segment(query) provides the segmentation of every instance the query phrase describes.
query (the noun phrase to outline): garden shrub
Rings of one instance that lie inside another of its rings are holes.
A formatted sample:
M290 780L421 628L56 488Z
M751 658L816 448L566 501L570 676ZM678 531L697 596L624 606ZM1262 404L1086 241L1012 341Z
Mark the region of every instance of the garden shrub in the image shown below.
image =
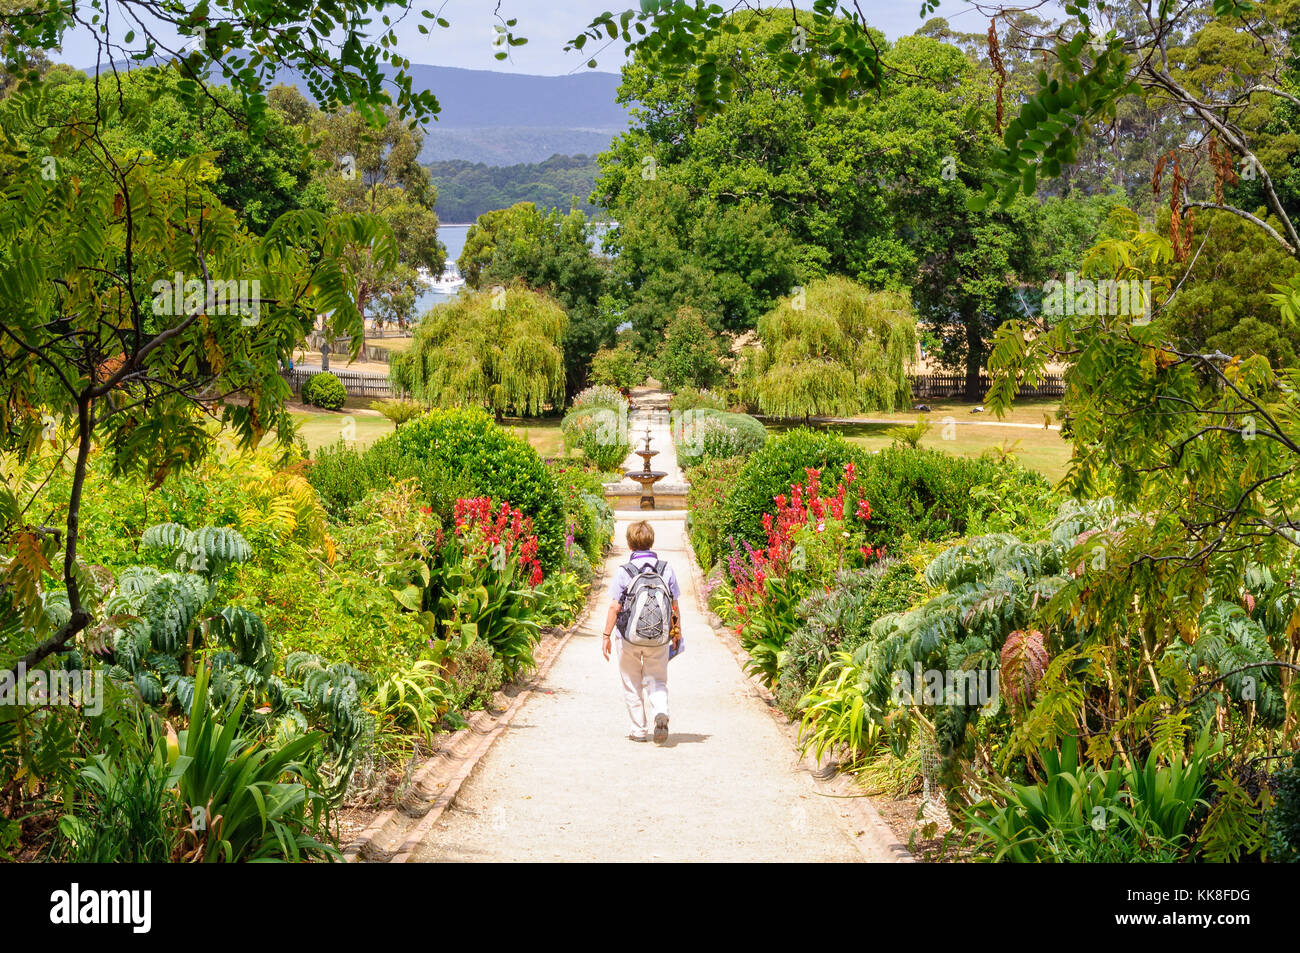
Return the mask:
M457 482L464 485L458 492L458 497L487 496L498 502L509 502L532 518L539 541L539 558L544 568L556 566L561 562L565 532L562 502L555 479L535 449L527 442L496 425L485 410L474 408L437 410L407 424L398 432L382 439L376 446L387 440L394 440L406 455L457 473Z
M701 408L719 410L724 410L728 409L725 398L715 391L708 389L699 389L692 387L684 387L672 394L669 404L670 411L679 412Z
M575 395L571 402L570 410L602 408L626 413L628 407L628 402L617 388L605 385L594 385L586 388Z
M744 461L738 458L710 458L689 469L685 476L690 485L687 496L686 528L698 562L706 573L714 566L723 550L719 543L726 511L725 505L739 477Z
M767 540L762 521L763 514L772 512L774 496L789 493L791 484L804 481L806 467L839 473L846 463L853 462L861 469L869 455L837 434L804 428L797 428L767 441L764 447L749 457L725 502L720 534L721 538L735 537L738 544L742 540L760 546ZM874 509L877 501L870 499Z
M836 433L799 428L773 438L749 459L727 504L721 535L760 546L766 537L762 527L762 514L772 511L774 496L789 492L790 484L804 480L805 468L839 471L850 460L857 465L857 493L871 503L872 544L892 550L907 539L920 540L959 536L994 519L1000 527L1022 517L1041 527L1056 501L1045 478L1012 464L953 456L937 450L894 446L873 454L855 446ZM1029 501L1022 512L1001 500L1007 495Z
M572 407L561 422L566 448L581 449L585 458L602 471L617 471L631 451L628 435L628 403L617 390L606 386L592 386L579 393L574 399Z
M472 710L483 709L489 705L494 694L504 682L504 667L501 661L494 656L490 647L484 642L475 640L462 652L456 655L453 663L450 667L450 704L452 710Z
M474 495L474 483L455 468L436 461L424 460L408 453L390 436L362 451L353 444L340 441L333 445L319 448L307 472L307 476L329 513L337 519L345 519L350 510L372 492L408 479L419 482L423 500L440 514L450 512L456 498Z
M346 389L340 379L330 372L326 371L309 376L302 385L302 401L307 404L320 407L327 410L339 410L344 406L347 396Z
M852 652L868 639L872 624L884 615L905 610L927 589L912 566L894 559L886 559L865 568L839 572L827 590L814 592L800 604L797 611L802 623L789 640L778 684L777 699L782 710L792 719L798 716L801 698L816 684L819 675L837 651Z
M603 484L599 473L587 468L577 461L551 460L546 463L555 477L563 499L566 522L566 546L569 538L585 555L584 567L587 572L584 581L589 578L592 564L599 562L612 538L614 530L614 518L612 509L603 497Z
M895 548L903 539L939 539L966 534L973 519L995 502L999 493L1014 494L1031 488L1035 494L1050 494L1050 487L1045 479L1013 464L950 455L938 450L895 446L870 455L859 471L862 493L872 504L876 544ZM995 492L980 494L980 488L990 487ZM1042 515L1044 523L1051 512Z
M362 452L341 445L319 452L308 476L333 514L341 514L372 490L406 478L418 479L427 505L449 525L456 499L488 496L498 502L509 502L532 517L539 538L541 563L547 568L561 565L566 532L563 504L556 480L537 452L524 440L497 426L482 408L435 410L402 426Z
M685 466L693 465L708 457L722 458L747 456L762 448L768 438L766 428L756 419L748 415L707 408L700 408L674 414L673 427L673 438L679 462Z

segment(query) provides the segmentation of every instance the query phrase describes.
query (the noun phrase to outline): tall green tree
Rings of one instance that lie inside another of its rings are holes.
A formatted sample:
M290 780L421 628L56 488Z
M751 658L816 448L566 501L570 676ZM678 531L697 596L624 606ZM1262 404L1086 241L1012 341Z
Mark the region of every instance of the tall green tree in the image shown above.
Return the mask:
M914 356L916 345L916 316L905 293L875 292L841 277L819 280L782 301L759 321L758 334L762 347L749 355L749 389L763 413L789 418L851 415L873 410L893 411L911 397L905 369Z
M542 213L534 204L526 202L484 214L468 231L458 265L469 287L482 289L519 282L548 294L564 306L570 319L563 343L569 394L585 386L592 358L600 348L612 345L617 319L605 297L610 283L610 263L595 250L595 225L578 209L564 215L553 209Z
M499 421L509 409L520 415L540 415L547 405L560 406L564 397L565 370L562 343L568 316L559 304L543 294L517 284L509 288L465 293L431 310L417 328L411 347L394 357L389 375L395 384L419 399L439 407L482 406L494 411Z
M362 213L379 217L392 230L399 252L399 262L408 269L423 269L434 275L442 273L446 253L437 236L436 194L428 170L418 162L423 135L390 108L383 126L375 129L362 113L350 110L320 117L318 154L324 171L320 180L332 207L345 212ZM346 250L359 277L357 307L365 317L372 308L372 301L382 296L401 296L410 288L410 272L389 267L365 245Z
M0 572L7 599L29 635L25 645L4 644L3 665L35 665L86 628L100 593L78 556L80 502L90 452L97 443L111 455L116 470L144 472L156 482L203 457L212 445L210 417L228 427L239 446L255 447L269 431L287 444L295 432L284 403L291 394L278 369L321 313L336 333L357 333L361 321L343 247L366 243L383 262L397 257L391 236L372 216L329 217L306 209L283 214L262 237L250 235L211 191L216 170L200 155L172 162L145 155L115 156L102 135L103 112L68 127L69 113L45 114L35 93L18 92L0 104L10 199L0 207L0 442L18 476L0 491ZM29 522L29 509L48 476L39 469L62 466L71 455L73 472L66 527L62 533ZM46 596L45 574L61 556L66 608L61 612ZM41 176L61 160L80 171ZM32 147L15 148L8 136L16 130ZM107 100L95 110L125 108ZM59 453L42 453L53 441Z
M664 341L655 361L655 376L674 391L684 387L707 388L721 380L725 372L722 361L726 344L710 329L699 310L683 306L667 325Z

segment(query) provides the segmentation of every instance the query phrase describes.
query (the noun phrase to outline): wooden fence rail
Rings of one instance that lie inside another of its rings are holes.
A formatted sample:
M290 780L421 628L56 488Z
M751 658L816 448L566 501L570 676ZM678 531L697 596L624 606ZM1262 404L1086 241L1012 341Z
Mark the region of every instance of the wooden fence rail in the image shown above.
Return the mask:
M348 396L385 398L394 396L388 375L351 371L331 371L344 386ZM301 397L302 386L309 377L323 372L319 369L294 368L288 371L281 371L281 375L290 385L296 398Z
M914 400L935 399L964 399L966 388L966 375L961 373L908 374ZM1062 398L1066 392L1063 375L1045 375L1036 386L1022 385L1017 393L1020 398ZM988 375L982 374L979 380L980 398L986 393L992 382Z

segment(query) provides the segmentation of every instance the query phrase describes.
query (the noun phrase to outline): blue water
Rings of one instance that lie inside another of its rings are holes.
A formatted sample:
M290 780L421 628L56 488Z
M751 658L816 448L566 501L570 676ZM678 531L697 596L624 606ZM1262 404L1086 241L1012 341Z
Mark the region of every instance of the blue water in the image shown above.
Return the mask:
M447 264L453 264L462 252L465 244L469 225L439 225L439 237L447 250ZM451 300L454 296L438 292L428 289L418 296L416 302L416 316L417 322L430 308ZM609 225L605 223L597 223L592 238L593 247L599 252L601 237Z
M438 231L439 237L447 250L447 264L453 264L463 251L469 226L465 225L440 225ZM417 320L433 307L451 300L454 296L427 289L416 298L416 313Z

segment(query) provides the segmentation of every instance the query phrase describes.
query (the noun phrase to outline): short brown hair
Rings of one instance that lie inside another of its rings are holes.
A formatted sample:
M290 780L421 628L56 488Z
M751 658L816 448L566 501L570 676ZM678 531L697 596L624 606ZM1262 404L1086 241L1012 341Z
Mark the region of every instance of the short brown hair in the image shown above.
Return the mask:
M644 551L649 549L653 546L655 535L653 529L647 521L642 520L631 524L626 531L626 538L629 548L635 551Z

